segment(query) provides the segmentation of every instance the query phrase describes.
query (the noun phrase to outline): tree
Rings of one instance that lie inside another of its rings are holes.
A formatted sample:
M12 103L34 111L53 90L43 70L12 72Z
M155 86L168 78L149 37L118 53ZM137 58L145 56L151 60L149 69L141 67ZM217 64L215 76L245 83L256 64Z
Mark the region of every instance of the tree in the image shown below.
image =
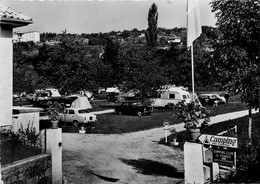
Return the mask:
M13 74L13 91L21 93L22 92L27 92L32 93L37 88L39 84L40 78L34 69L32 65L25 65L22 67L14 67Z
M166 83L166 79L164 76L164 70L160 66L160 58L156 56L154 50L144 46L131 46L127 45L120 50L120 55L119 60L125 63L123 77L122 75L123 80L122 84L123 84L124 91L134 90L135 92L140 91L143 97L148 94L152 94L153 93Z
M107 72L104 78L104 86L102 87L110 87L116 85L118 85L122 80L122 71L124 66L124 62L119 60L119 55L120 45L118 42L111 39L107 39L106 45L105 45L103 57L103 61L107 68L108 68L109 72Z
M124 39L130 37L130 31L124 30L121 35L123 39L124 37Z
M74 92L85 89L88 90L92 90L97 88L101 85L97 82L103 81L100 78L99 71L103 71L104 66L102 62L100 62L101 59L97 56L93 56L89 53L99 53L97 52L92 52L90 47L83 41L78 41L65 35L63 35L60 43L53 46L49 46L45 45L39 50L39 56L38 61L39 62L35 63L37 71L40 75L44 77L46 86L44 87L53 87L67 91L68 90Z
M260 72L259 68L260 48L260 16L259 18L260 10L260 4L259 0L245 0L241 1L227 0L224 1L220 0L213 0L211 3L213 13L216 12L217 22L216 24L221 33L219 40L216 46L216 51L213 60L213 64L222 77L223 81L227 83L226 88L232 92L237 93L241 93L241 101L247 104L249 111L249 138L251 141L252 111L253 108L258 109L260 104L259 98L260 88Z
M156 46L157 42L157 32L158 34L157 26L158 16L157 7L155 3L153 3L149 10L148 15L148 27L145 33L146 38L147 42L147 45L151 47L152 47Z

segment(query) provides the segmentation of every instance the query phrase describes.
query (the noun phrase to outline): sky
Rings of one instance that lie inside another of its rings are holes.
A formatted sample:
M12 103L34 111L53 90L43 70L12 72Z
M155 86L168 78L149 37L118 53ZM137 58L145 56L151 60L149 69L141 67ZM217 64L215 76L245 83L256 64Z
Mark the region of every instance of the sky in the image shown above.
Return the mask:
M116 31L131 30L135 28L139 30L147 29L148 25L147 17L149 9L154 2L157 6L158 16L158 27L171 29L177 27L186 27L186 21L187 17L186 10L187 0L0 0L5 5L16 11L33 18L34 23L25 27L14 29L14 32L37 31L41 33L46 32L61 33L66 29L67 33L74 33L78 34L85 33L94 33ZM214 27L216 22L215 14L211 12L211 8L209 4L210 0L199 0L201 19L201 24Z

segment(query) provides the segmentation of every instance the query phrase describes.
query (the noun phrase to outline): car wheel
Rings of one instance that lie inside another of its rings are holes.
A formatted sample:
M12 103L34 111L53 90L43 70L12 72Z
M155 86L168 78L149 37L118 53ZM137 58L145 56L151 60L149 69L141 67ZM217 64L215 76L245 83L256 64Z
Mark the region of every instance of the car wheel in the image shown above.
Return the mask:
M118 115L122 115L122 111L120 111L119 110Z
M142 116L142 112L140 111L136 114L140 117Z
M76 127L80 126L79 125L78 121L73 121L73 125Z

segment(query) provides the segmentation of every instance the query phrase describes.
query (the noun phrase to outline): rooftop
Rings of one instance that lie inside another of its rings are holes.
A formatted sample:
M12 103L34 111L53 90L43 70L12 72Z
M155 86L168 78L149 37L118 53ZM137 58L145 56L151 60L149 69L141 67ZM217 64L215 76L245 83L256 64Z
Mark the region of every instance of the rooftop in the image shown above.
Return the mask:
M0 24L6 24L13 25L15 27L19 27L24 25L33 23L32 18L25 15L20 12L15 11L6 6L1 3L0 4Z

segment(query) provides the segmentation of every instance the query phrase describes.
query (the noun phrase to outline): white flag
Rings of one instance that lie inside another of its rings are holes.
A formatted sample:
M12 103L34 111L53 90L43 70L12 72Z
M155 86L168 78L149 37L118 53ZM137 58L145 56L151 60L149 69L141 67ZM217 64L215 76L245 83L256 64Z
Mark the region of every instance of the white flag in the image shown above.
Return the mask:
M187 47L191 46L194 40L198 37L199 37L202 32L201 29L200 15L199 6L199 0L187 0Z

